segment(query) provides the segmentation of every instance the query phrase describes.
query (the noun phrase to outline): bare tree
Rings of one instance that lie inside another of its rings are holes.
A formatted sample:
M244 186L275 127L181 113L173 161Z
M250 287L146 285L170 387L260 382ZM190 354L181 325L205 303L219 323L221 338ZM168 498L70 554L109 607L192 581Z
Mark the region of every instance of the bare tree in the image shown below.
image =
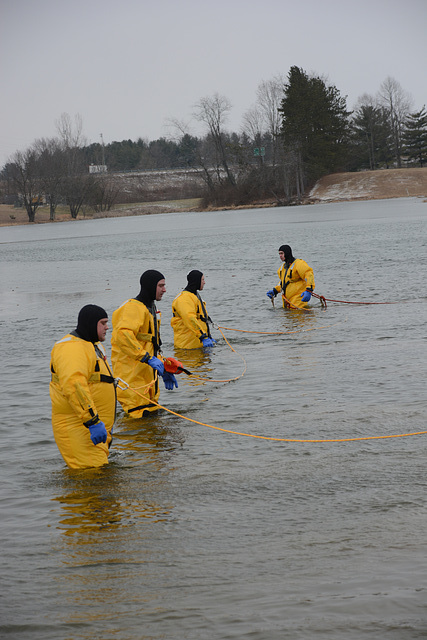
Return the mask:
M230 185L235 186L236 182L233 174L229 166L225 144L225 133L223 127L231 107L230 101L225 97L216 93L212 96L201 98L195 106L195 118L206 125L216 152L217 160L217 167L221 166Z
M50 206L50 219L52 222L55 218L55 211L62 193L63 184L67 169L65 160L66 160L59 138L52 138L48 139L44 138L35 141L34 147L37 151L40 182L40 186Z
M169 137L172 140L177 143L181 141L183 137L187 135L191 135L190 127L190 123L181 119L175 118L169 118L166 122L166 126L171 133Z
M256 145L260 145L263 133L265 129L264 125L265 123L263 114L260 108L256 105L254 105L243 114L243 119L242 132Z
M74 125L71 116L67 113L62 113L59 119L55 121L56 128L65 148L67 149L76 148L81 148L87 144L87 140L83 133L83 123L82 118L78 113L74 117Z
M115 180L113 176L105 175L100 175L95 178L91 184L85 199L91 208L96 212L110 211L112 206L116 203L121 190L119 181Z
M36 210L41 203L40 182L38 171L38 156L36 150L31 147L22 152L18 151L12 156L9 165L11 181L18 195L21 199L27 211L29 222L34 222Z
M93 180L88 176L83 154L81 149L88 143L82 132L83 128L82 119L80 115L75 115L74 119L74 123L68 113L62 113L60 118L56 121L56 125L61 141L67 169L65 177L63 181L63 190L72 218L76 218L85 200L86 195L91 187Z
M405 122L410 112L412 105L412 99L410 95L404 91L398 81L389 76L382 84L379 91L379 103L388 110L393 139L393 145L396 164L400 168L402 164L403 134L405 126Z
M258 87L257 92L257 103L262 114L266 127L267 131L271 136L273 142L272 159L273 164L277 162L279 147L281 144L280 133L281 129L282 117L279 111L284 94L284 88L286 80L282 75L277 75L268 81L262 81Z
M77 113L74 117L74 124L69 114L63 112L60 117L55 123L62 145L63 150L66 156L68 172L69 176L74 176L82 172L85 168L82 162L82 158L81 149L87 145L87 140L83 133L83 124L81 116Z
M261 192L274 196L279 204L290 202L292 197L292 186L296 187L297 196L299 200L303 191L302 167L299 149L294 146L285 148L281 133L282 121L283 117L280 111L284 97L285 77L281 75L276 75L271 79L260 83L257 89L255 105L243 115L243 131L249 136L256 147L266 144L268 161L265 165L262 161L258 173L251 176L251 182L258 180L262 187Z

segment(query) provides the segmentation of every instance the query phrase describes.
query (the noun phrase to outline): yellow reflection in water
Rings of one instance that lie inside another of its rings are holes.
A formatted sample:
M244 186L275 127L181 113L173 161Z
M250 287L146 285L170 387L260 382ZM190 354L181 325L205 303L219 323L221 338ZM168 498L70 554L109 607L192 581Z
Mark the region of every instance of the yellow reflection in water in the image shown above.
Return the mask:
M73 478L67 473L64 479L64 493L53 498L60 506L57 528L62 531L65 536L72 537L72 545L78 545L93 544L96 540L94 534L98 535L103 532L113 532L118 529L130 527L140 518L147 518L155 522L167 520L172 511L172 505L161 505L146 499L142 490L143 483L140 484L139 489L130 482L123 470L118 471L111 467L105 466L99 475L95 475L94 470L85 470ZM165 480L159 479L159 486Z
M127 418L122 412L115 424L110 464L97 469L72 470L64 469L60 476L58 495L53 499L61 506L57 526L67 536L72 536L75 544L93 543L93 534L131 526L140 518L149 519L155 522L163 521L169 517L174 505L157 503L152 496L168 496L168 478L170 471L170 459L175 449L182 444L183 438L179 430L170 429L166 424L168 416L161 416L156 413L138 420Z
M214 378L214 368L212 364L210 352L206 351L203 349L175 349L174 356L181 362L185 369L189 370L194 376L183 373L179 375L179 384L183 384L193 386L200 386L206 384L205 380L200 380L197 376L208 378Z

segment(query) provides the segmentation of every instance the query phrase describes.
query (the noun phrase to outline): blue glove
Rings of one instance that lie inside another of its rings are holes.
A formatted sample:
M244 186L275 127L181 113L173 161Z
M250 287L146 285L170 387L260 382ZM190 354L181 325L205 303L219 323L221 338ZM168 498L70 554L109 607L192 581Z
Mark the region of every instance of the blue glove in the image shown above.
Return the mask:
M311 298L311 292L308 290L307 290L301 294L301 298L302 302L309 302Z
M163 379L165 387L168 390L173 390L174 385L177 389L178 387L176 377L172 374L166 371L165 371L163 375Z
M216 343L217 342L213 339L208 337L204 338L203 337L202 343L203 347L211 347L215 345Z
M157 371L159 375L163 377L164 373L164 366L163 362L159 359L157 357L153 356L154 357L150 357L147 361L147 364Z
M271 299L274 299L272 298L276 297L277 293L275 290L276 289L272 289L268 291L266 295Z
M88 427L90 432L90 437L93 444L96 445L100 443L105 443L107 439L107 433L105 425L101 420L95 424Z

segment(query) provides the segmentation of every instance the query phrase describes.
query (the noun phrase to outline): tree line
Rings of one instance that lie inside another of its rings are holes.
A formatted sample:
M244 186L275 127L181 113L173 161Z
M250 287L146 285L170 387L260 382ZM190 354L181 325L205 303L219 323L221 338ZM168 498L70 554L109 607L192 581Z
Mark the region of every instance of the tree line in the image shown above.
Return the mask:
M57 123L58 137L37 140L25 151L15 153L1 172L3 192L18 194L32 222L42 194L50 206L50 216L53 221L58 203L66 203L74 219L84 205L98 211L106 210L121 199L120 186L111 176L116 172L185 168L196 170L204 181L204 205L242 205L266 198L274 198L278 204L296 204L323 174L342 171L356 171L405 166L425 166L427 159L427 115L425 106L414 112L410 97L395 79L387 77L375 96L363 94L352 111L347 110L346 100L337 88L320 76L307 74L303 69L293 66L286 77L278 76L259 84L254 105L245 112L240 133L228 132L225 125L232 106L227 98L218 94L201 98L194 107L193 117L205 128L202 136L192 135L189 125L177 120L170 121L172 135L152 141L143 140L88 144L83 135L81 118L63 114ZM108 167L108 173L92 174L87 170L89 166Z

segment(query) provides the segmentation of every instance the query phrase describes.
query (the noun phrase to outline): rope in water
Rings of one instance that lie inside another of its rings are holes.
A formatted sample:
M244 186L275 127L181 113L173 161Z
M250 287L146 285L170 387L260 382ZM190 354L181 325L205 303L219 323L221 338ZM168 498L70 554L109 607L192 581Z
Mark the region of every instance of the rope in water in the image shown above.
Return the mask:
M317 298L320 302L323 308L326 309L327 307L327 302L335 302L344 304L363 305L375 305L394 304L398 304L402 301L393 301L375 302L353 301L349 301L337 299L329 299L322 295L312 292L312 297ZM298 310L306 312L312 312L315 310L311 308L305 308L297 306L292 303L282 294L282 298L283 297L286 304L285 307L291 309ZM274 307L274 301L273 304Z
M255 334L272 335L281 335L292 334L311 331L318 329L328 328L338 325L341 321L333 324L320 327L314 327L307 329L300 329L292 331L275 332L253 331L232 328L215 325L214 326L221 334L223 338L232 351L241 358L244 364L244 369L243 373L236 377L229 379L220 379L220 380L198 376L193 373L191 377L194 379L211 382L230 382L235 381L242 377L246 373L247 367L245 359L235 350L225 336L222 330L226 330L240 332ZM347 322L347 319L343 320Z
M246 330L233 328L222 326L215 325L215 328L229 331L241 332L246 333L266 335L283 335L300 333L307 332L315 330L328 328L333 327L342 322L347 321L347 317L345 320L341 321L341 320L336 323L328 325L324 325L319 327L313 327L306 329L300 329L288 331L272 332L262 331Z
M326 307L326 302L336 302L345 304L366 305L375 305L394 304L398 304L401 302L399 301L372 302L350 301L334 299L329 299L314 292L313 291L312 296L320 300L323 306Z
M208 424L185 416L168 408L141 394L127 385L126 382L120 379L120 381L127 386L125 387L141 396L144 400L148 400L152 404L163 410L184 420L219 431L235 435L257 439L279 442L298 443L330 443L349 442L400 438L427 434L427 431L422 431L400 434L373 436L364 436L348 438L311 439L289 438L250 434L227 429Z
M279 442L298 443L328 443L351 442L377 440L400 438L427 434L427 431L421 431L398 434L382 435L362 436L346 438L339 438L317 439L288 438L251 434L222 428L187 417L162 405L142 394L136 389L129 386L127 382L119 378L117 380L125 386L119 387L123 390L129 389L145 400L173 415L187 421L215 430L234 435L256 439ZM247 333L259 333L271 335L276 335L284 333L294 333L313 330L309 329L286 332L261 332L242 330L225 327L216 326L230 349L244 361L244 370L241 375L231 379L219 380L215 380L192 375L196 379L214 382L228 382L237 380L244 375L247 369L246 361L231 345L224 335L222 330L228 330L239 331ZM394 304L392 303L359 303L362 304ZM341 302L337 300L329 300L332 301Z
M244 364L244 369L242 373L238 376L230 379L217 380L215 379L198 376L193 373L190 378L203 381L216 382L230 382L235 381L244 376L247 369L247 365L245 359L234 349L226 338L220 327L217 327L225 341L232 351L241 358Z

